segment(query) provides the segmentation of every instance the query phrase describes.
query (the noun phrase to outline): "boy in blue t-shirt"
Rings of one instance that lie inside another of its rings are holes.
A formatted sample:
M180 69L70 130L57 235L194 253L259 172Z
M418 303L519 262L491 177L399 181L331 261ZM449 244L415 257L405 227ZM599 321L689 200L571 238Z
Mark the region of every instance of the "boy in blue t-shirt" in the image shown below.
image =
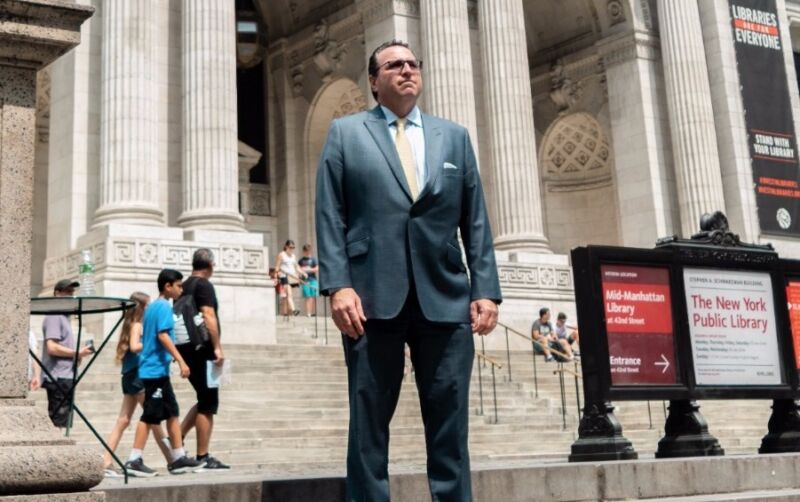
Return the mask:
M139 367L138 372L145 389L143 412L137 427L133 448L125 467L131 475L142 477L152 477L157 473L143 464L142 453L149 431L149 425L157 425L166 420L168 433L172 450L172 462L168 466L169 473L179 474L202 468L204 463L187 457L183 447L179 419L179 409L169 377L169 366L173 358L179 363L181 378L187 378L191 372L174 345L175 337L172 305L169 300L176 300L182 294L182 274L176 270L163 269L158 277L159 298L146 308L143 319L142 350L139 356Z

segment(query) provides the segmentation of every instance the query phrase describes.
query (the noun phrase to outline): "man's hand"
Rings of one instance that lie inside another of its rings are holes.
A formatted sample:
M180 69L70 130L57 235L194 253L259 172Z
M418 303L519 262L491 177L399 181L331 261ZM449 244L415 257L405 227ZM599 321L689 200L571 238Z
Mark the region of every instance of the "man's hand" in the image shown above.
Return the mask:
M39 389L41 387L41 383L38 376L35 376L31 379L30 384L30 390L34 391Z
M225 357L224 356L221 346L218 347L214 349L214 354L215 358L214 361L215 365L220 366L220 367L223 365Z
M79 350L78 356L79 364L86 357L93 353L93 349L89 346L85 346Z
M190 370L188 366L185 362L181 361L178 361L180 370L180 376L183 378L188 378L190 375Z
M342 288L331 296L331 304L332 316L337 328L351 338L356 339L364 334L363 324L366 320L362 307L360 298L353 288Z
M498 316L498 310L497 305L494 301L487 299L479 299L471 302L470 307L471 331L480 335L487 335L496 327Z

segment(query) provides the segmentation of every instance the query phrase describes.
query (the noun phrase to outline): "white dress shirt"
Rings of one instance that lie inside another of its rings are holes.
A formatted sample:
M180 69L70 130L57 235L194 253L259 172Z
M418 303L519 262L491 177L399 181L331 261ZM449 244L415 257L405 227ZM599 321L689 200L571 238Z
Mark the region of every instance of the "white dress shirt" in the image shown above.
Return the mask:
M417 185L421 193L423 189L426 181L425 145L424 134L421 113L419 109L416 105L406 117L406 122L405 131L410 143L416 164ZM396 135L397 131L396 122L398 116L386 107L381 105L392 140L396 142Z

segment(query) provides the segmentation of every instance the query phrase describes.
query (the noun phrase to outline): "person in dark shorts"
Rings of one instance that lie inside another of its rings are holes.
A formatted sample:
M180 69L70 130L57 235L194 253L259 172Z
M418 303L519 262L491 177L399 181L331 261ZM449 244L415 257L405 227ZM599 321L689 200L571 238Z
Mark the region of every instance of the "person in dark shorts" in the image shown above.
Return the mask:
M134 292L129 298L134 301L134 307L126 311L115 353L115 361L122 366L121 371L121 384L123 396L120 412L112 430L106 441L112 451L116 450L123 434L130 424L132 416L138 404L143 404L144 398L144 386L138 375L139 358L138 354L142 349L142 322L145 310L151 298L146 294L141 292ZM160 425L150 427L159 447L167 460L168 465L172 460L170 447L163 442L166 437ZM117 477L122 476L113 468L111 452L105 451L103 455L105 473L105 477Z
M76 342L68 316L63 314L47 315L43 321L42 329L44 336L44 341L42 353L42 363L45 370L42 374L43 381L42 386L47 392L49 417L56 427L66 427L69 421L70 409L69 399L65 399L68 395L72 386L74 373L73 368L77 351L78 361L91 354L92 350L88 345L76 351ZM69 297L74 296L76 288L80 286L78 282L63 278L54 285L54 297Z
M145 465L142 459L142 452L151 426L166 421L171 447L171 462L168 466L168 471L172 474L179 474L203 468L203 463L186 456L180 432L179 409L169 377L169 366L173 359L178 362L181 378L188 378L191 371L174 345L175 334L172 304L168 301L180 297L182 290L182 274L176 270L165 269L160 272L158 279L159 298L146 308L143 319L142 348L139 358L138 374L144 387L143 413L137 426L134 444L125 467L129 474L140 477L151 477L157 473Z
M210 439L213 428L214 416L217 412L219 404L219 388L209 388L207 380L209 360L221 367L225 361L220 338L221 333L218 312L218 302L213 284L209 281L215 266L213 253L208 248L201 248L196 250L193 256L193 270L191 275L183 284L183 295L193 295L198 310L202 315L210 336L209 345L199 350L186 340L180 340L177 347L190 369L191 373L189 379L196 393L197 401L190 409L180 425L183 438L196 426L197 450L197 460L205 463L204 470L230 469L230 466L209 454Z

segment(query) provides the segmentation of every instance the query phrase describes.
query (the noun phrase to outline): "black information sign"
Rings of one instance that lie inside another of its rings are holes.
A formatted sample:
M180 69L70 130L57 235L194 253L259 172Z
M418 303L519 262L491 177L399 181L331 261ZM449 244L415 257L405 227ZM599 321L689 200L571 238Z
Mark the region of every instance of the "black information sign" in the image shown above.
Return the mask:
M622 434L621 426L614 416L612 400L670 400L669 411L656 454L656 458L720 455L724 453L699 411L698 399L773 399L773 411L760 453L800 452L800 431L800 403L795 401L800 391L797 369L800 365L800 333L800 283L800 261L781 259L771 246L743 244L726 229L705 229L688 240L673 238L662 239L654 250L600 246L578 247L571 252L581 336L584 406L578 440L572 445L570 461L615 460L637 458L632 445Z
M756 194L760 226L763 232L796 235L800 235L800 172L798 168L797 145L788 86L781 29L777 13L776 0L729 0L734 44L740 81Z

